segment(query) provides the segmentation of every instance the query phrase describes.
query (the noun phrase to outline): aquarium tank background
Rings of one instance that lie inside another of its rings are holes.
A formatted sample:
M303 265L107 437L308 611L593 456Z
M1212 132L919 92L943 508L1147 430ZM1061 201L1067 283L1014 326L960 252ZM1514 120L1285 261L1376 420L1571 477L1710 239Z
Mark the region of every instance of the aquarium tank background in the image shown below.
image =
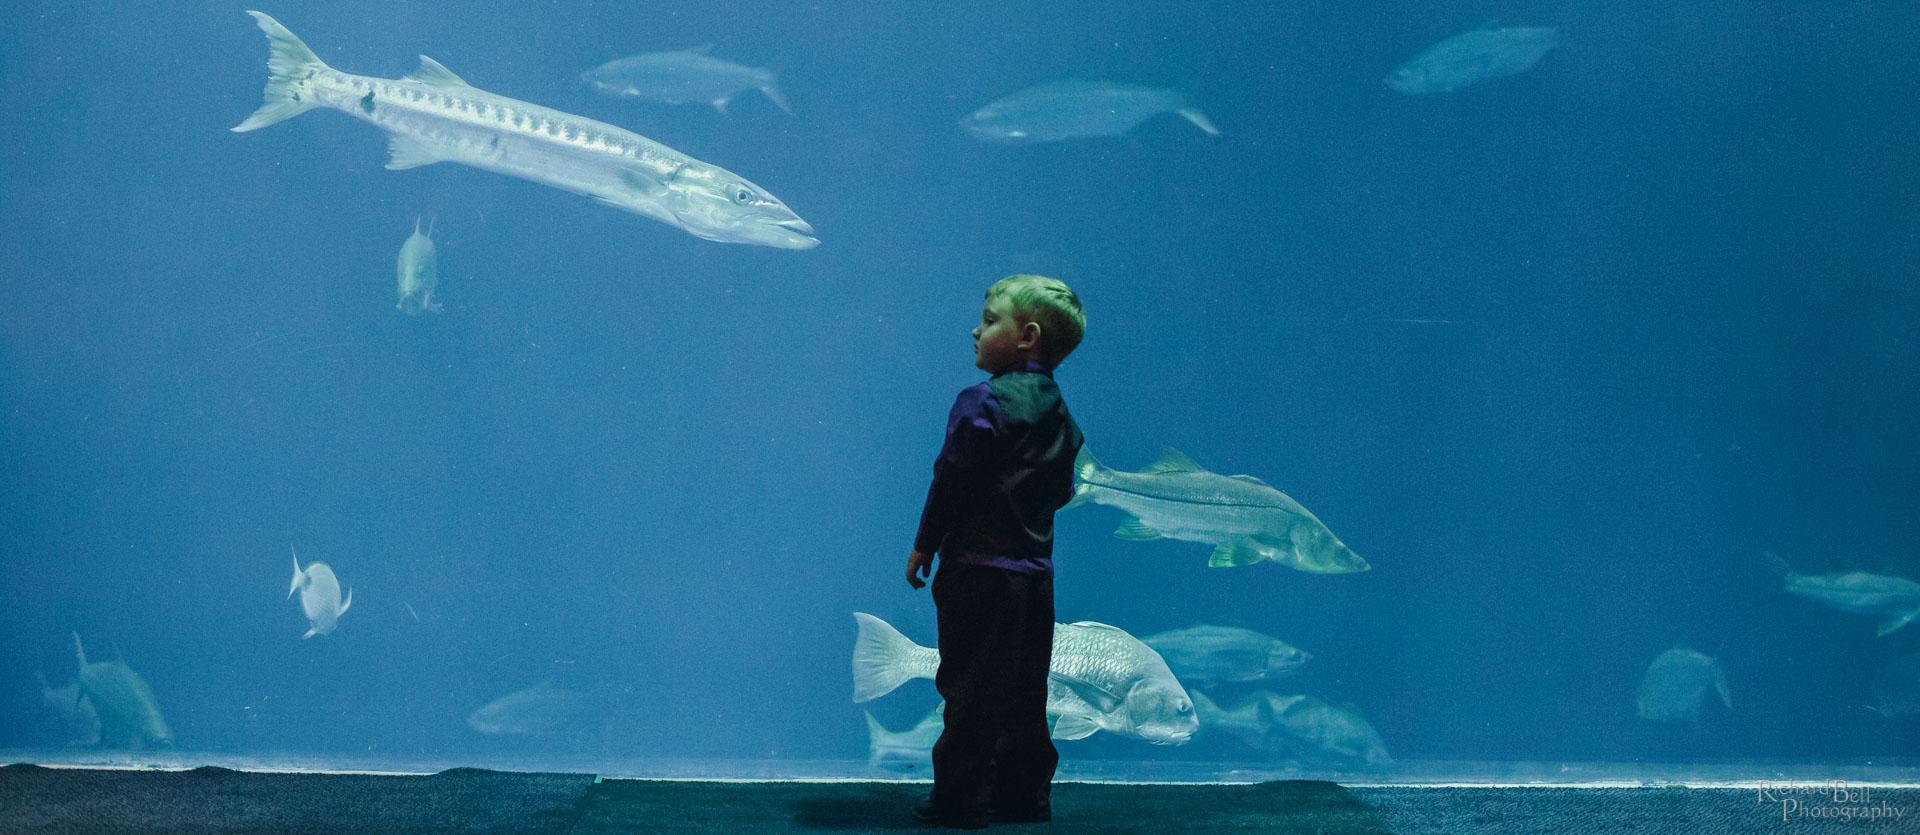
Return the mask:
M1237 763L1384 776L1417 762L1887 762L1916 753L1920 625L1875 633L1920 601L1920 330L1916 12L1905 3L514 3L13 3L0 18L0 674L0 745L13 760L62 761L122 749L159 757L159 739L99 739L78 699L76 637L91 664L122 664L148 685L177 757L513 767L682 761L838 761L869 774L869 724L906 731L939 702L923 679L862 705L850 698L856 611L934 643L933 603L901 576L953 396L979 380L968 341L987 285L1012 272L1058 276L1085 301L1088 337L1056 375L1091 450L1116 471L1142 472L1173 448L1213 474L1249 474L1298 501L1371 568L1318 574L1274 562L1210 568L1208 543L1115 537L1127 515L1093 503L1057 515L1058 619L1107 623L1142 637L1206 624L1256 631L1311 654L1296 670L1253 681L1185 684L1221 706L1302 696L1371 725L1392 760L1371 762L1285 727L1265 737L1202 730L1187 745L1157 746L1109 733L1060 743L1064 763ZM453 163L389 171L384 130L327 107L248 133L229 131L261 106L269 46L246 9L269 13L339 72L399 80L428 55L477 89L611 124L751 180L811 226L817 249L718 242L539 183ZM961 124L992 101L1062 79L1122 83L1185 97L1119 129L1070 104L1045 115L1093 135L997 142ZM783 100L746 88L725 107L607 94L581 75L620 57L712 45L707 55L775 74ZM1537 63L1472 70L1455 89L1399 90L1388 77L1455 36L1526 27L1556 31ZM436 246L436 310L396 310L396 257L418 221ZM330 566L352 603L319 635L288 587L295 554ZM1643 713L1654 659L1677 647L1704 657L1663 686L1680 709Z

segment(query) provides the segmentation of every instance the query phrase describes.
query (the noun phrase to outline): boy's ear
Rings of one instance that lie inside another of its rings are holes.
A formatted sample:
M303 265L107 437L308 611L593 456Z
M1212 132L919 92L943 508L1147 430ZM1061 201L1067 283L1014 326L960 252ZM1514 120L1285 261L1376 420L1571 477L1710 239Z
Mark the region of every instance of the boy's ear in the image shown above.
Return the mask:
M1041 329L1038 322L1028 321L1022 325L1019 347L1024 348L1037 348L1041 338Z

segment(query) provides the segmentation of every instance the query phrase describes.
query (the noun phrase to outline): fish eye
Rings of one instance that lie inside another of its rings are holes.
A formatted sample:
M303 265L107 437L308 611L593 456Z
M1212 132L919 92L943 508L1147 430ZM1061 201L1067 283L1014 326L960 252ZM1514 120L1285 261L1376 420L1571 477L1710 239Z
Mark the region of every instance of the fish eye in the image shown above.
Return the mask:
M1191 712L1193 708L1192 703L1186 700L1181 700L1177 705L1178 712L1183 713Z
M731 195L735 203L744 205L751 200L752 195L748 190L743 187L736 187Z

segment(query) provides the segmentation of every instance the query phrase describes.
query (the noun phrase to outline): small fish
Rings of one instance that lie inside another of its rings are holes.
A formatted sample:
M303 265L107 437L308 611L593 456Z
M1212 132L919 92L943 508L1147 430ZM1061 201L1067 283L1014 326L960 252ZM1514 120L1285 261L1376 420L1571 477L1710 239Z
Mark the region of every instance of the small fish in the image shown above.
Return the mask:
M932 710L911 729L899 732L890 732L869 712L865 713L868 725L870 754L868 764L870 768L882 768L899 771L931 771L931 749L944 730L944 701Z
M1124 631L1105 624L1082 622L1073 624L1056 624L1048 685L1047 713L1053 720L1052 736L1056 739L1081 739L1101 730L1158 744L1184 744L1198 725L1191 699L1157 652ZM856 702L865 702L886 694L912 678L934 678L940 662L938 649L919 646L877 617L857 612L858 634L852 660Z
M1887 665L1876 675L1873 690L1876 700L1875 711L1884 717L1892 717L1920 712L1920 653L1905 656Z
M583 73L582 78L602 93L670 104L709 103L723 115L731 100L741 92L757 89L788 115L793 112L778 87L776 74L769 69L749 67L709 56L711 44L681 51L644 53L612 61Z
M387 169L401 170L442 162L455 162L592 197L607 205L658 220L706 240L806 250L819 244L810 226L770 193L733 173L612 125L480 90L432 59L422 55L420 68L401 80L346 74L328 66L294 34L265 13L251 12L270 42L269 75L262 106L232 131L245 132L267 127L316 107L328 107L369 122L388 133L390 156Z
M441 307L431 299L437 283L436 248L431 238L432 224L424 235L420 230L417 216L415 230L402 245L397 258L398 290L399 298L396 308L408 315L417 315L423 311L441 312Z
M1179 451L1169 449L1160 461L1137 473L1112 470L1100 464L1085 445L1077 455L1075 494L1067 508L1089 503L1110 505L1131 515L1114 536L1135 542L1166 538L1216 545L1208 564L1215 567L1240 566L1269 560L1309 573L1349 573L1369 570L1369 564L1340 541L1317 517L1287 495L1250 475L1223 476L1207 471Z
M1840 611L1883 618L1876 630L1876 636L1884 636L1905 626L1920 614L1920 583L1900 577L1853 571L1814 575L1794 573L1781 558L1770 554L1770 559L1777 570L1784 573L1784 589L1787 593L1806 598Z
M1147 636L1141 640L1160 654L1181 681L1203 683L1251 681L1274 678L1292 673L1312 659L1311 655L1276 638L1248 629L1224 626L1201 625Z
M98 714L91 701L82 691L78 681L59 688L51 687L43 674L37 671L35 675L42 687L44 703L58 715L69 735L69 744L89 746L100 744L103 729Z
M303 613L310 622L310 629L301 637L304 639L332 633L337 625L338 618L347 611L351 604L352 590L348 590L345 600L341 599L339 582L331 568L323 562L311 562L303 572L298 562L297 551L293 551L294 573L288 598L298 591Z
M1730 690L1724 673L1714 659L1696 651L1677 646L1662 653L1652 661L1636 693L1636 707L1638 716L1654 721L1697 720L1701 707L1709 690L1716 692L1724 706L1731 710Z
M475 710L466 720L474 730L491 735L544 736L580 723L590 709L587 694L556 688L550 679L530 687L504 695Z
M1172 111L1213 136L1220 130L1179 91L1115 82L1069 79L1032 86L992 102L964 118L960 124L973 137L987 141L1024 144L1061 141L1074 138L1123 135L1155 115Z
M1290 753L1303 760L1344 767L1383 768L1393 761L1377 731L1354 706L1335 706L1313 696L1282 695L1262 690L1250 694L1228 710L1219 707L1201 693L1195 699L1204 730L1223 730L1250 746L1261 750Z
M174 744L173 733L160 712L153 690L143 678L121 661L88 663L79 635L74 632L78 672L74 707L78 711L81 699L91 703L100 724L100 743L103 747L121 749L171 748Z
M1390 89L1407 94L1450 92L1488 79L1519 74L1533 68L1545 55L1559 45L1558 30L1550 27L1512 27L1508 28L1483 28L1449 38L1420 53L1386 78L1384 82Z

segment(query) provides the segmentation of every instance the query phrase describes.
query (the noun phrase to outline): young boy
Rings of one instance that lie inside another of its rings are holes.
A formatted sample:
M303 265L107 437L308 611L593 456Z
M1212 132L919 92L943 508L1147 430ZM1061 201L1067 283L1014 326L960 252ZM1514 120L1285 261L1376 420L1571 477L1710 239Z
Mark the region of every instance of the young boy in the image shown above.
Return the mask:
M933 750L935 789L913 812L922 822L959 828L984 828L989 813L1009 821L1049 821L1050 784L1058 760L1045 712L1054 618L1051 557L1054 512L1072 498L1074 460L1083 440L1052 378L1052 369L1081 342L1086 320L1077 296L1061 281L1034 275L1013 275L996 282L987 292L981 323L973 331L977 367L994 376L961 392L954 404L907 570L908 584L920 589L937 553L941 564L933 582L941 660L935 685L946 701L944 730Z

